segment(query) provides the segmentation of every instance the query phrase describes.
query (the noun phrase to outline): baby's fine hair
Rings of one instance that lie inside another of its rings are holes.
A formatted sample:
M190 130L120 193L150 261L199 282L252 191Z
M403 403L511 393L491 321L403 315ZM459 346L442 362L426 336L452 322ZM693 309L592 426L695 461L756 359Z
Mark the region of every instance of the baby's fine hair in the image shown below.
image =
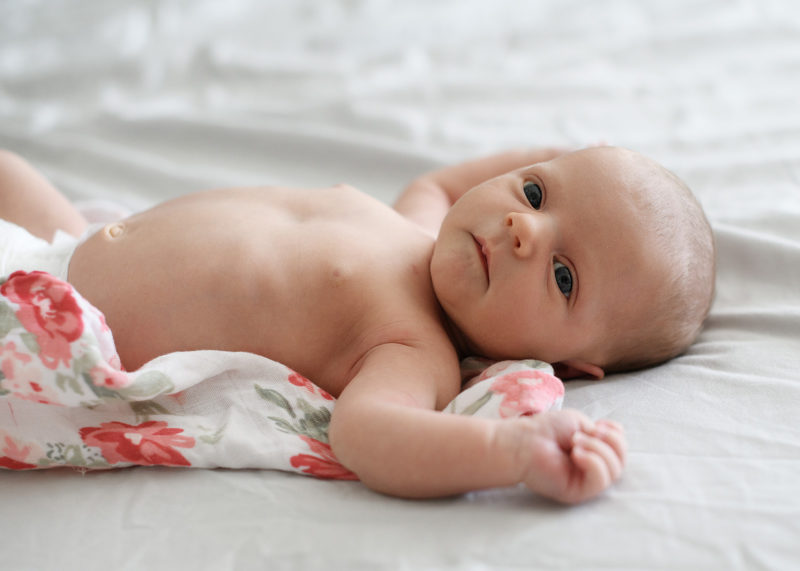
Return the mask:
M636 326L616 332L619 340L612 352L613 358L603 367L608 372L619 372L650 367L682 354L696 339L710 310L714 295L716 268L716 251L711 227L699 202L687 185L675 174L656 162L637 154L637 161L643 170L638 200L642 209L649 212L659 254L666 257L667 274L659 289L645 308L639 308L640 315L636 316Z

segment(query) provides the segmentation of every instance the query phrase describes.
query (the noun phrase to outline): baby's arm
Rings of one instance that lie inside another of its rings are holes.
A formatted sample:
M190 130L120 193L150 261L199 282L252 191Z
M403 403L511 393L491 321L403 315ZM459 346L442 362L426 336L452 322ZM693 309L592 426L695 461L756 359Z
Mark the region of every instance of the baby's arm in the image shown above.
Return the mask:
M545 148L544 149L507 151L502 153L472 160L428 173L414 180L395 201L394 208L400 213L419 224L433 234L437 236L441 222L452 204L470 189L485 181L510 171L536 163L546 161L565 153L567 149Z
M599 494L620 476L624 464L625 440L621 427L609 421L593 422L578 411L567 410L507 420L492 420L436 412L436 390L425 373L435 373L419 367L419 356L413 348L393 344L376 348L337 401L330 428L331 445L338 459L358 475L365 484L378 491L405 497L430 497L450 495L480 489L524 483L533 491L562 502L576 503Z

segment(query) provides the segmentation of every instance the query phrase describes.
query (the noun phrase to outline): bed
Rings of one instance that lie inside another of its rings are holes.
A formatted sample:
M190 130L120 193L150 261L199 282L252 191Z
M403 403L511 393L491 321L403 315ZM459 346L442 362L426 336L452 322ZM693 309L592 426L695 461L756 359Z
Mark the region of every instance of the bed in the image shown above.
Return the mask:
M800 564L800 371L800 8L789 0L644 3L632 0L527 2L340 0L326 2L33 0L0 3L0 146L23 154L74 201L112 201L134 210L194 190L230 185L273 184L309 187L348 182L389 203L414 176L442 164L511 147L611 143L641 150L675 171L693 187L713 224L718 251L717 295L706 329L687 354L654 369L567 384L564 405L623 422L630 438L629 462L623 479L600 498L576 507L562 507L514 487L431 501L402 500L375 494L357 482L323 480L270 470L216 470L145 467L83 473L66 469L0 473L2 566L9 569L437 569L563 568L584 569L796 569Z

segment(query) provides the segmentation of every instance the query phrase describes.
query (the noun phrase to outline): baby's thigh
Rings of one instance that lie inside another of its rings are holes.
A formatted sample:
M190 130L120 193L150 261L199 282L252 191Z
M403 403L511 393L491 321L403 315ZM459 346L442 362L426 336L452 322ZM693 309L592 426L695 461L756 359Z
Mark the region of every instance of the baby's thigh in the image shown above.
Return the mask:
M58 228L75 236L80 236L86 227L86 221L64 196L27 162L16 154L0 149L0 217L23 227L33 235L50 241Z

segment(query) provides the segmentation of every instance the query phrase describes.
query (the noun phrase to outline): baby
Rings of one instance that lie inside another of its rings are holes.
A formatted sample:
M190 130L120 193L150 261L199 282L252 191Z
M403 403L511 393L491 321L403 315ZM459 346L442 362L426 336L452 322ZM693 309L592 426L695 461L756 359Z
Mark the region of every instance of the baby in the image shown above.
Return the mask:
M603 378L604 373L654 365L681 353L694 340L709 309L714 284L714 252L710 229L697 201L675 176L637 152L602 146L569 153L553 150L505 153L443 169L417 179L402 194L393 209L349 186L323 189L243 188L210 191L180 197L90 233L85 220L56 190L17 156L0 154L0 216L49 241L58 229L79 237L51 267L24 268L58 272L107 317L123 365L131 371L157 356L176 351L199 349L249 351L286 364L338 398L329 430L331 446L339 460L375 490L407 497L439 496L523 482L533 491L569 504L584 500L605 490L623 471L626 445L622 427L610 420L593 421L578 411L566 410L513 419L493 420L437 413L461 390L459 359L470 354L496 359L536 358L552 363L558 376Z

